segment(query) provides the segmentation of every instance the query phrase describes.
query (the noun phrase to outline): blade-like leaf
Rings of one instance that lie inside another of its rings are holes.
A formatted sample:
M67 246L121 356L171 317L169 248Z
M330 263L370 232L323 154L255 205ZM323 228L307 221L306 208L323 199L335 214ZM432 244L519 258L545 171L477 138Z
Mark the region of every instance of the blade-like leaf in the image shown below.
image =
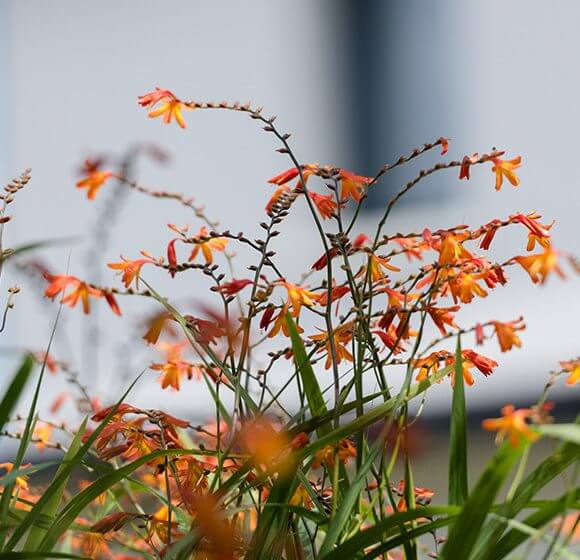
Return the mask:
M400 532L399 528L404 523L422 518L426 518L447 513L449 522L459 514L460 508L456 506L428 506L404 512L398 512L387 517L379 523L360 532L336 547L330 552L320 557L320 560L329 560L332 558L352 558L357 554L375 544L384 541L386 537Z
M0 403L0 432L8 420L23 391L29 378L35 362L31 355L25 357L18 370L14 376Z
M469 558L476 541L496 496L521 453L521 447L515 447L506 442L500 448L491 459L463 507L460 515L449 532L449 538L442 551L441 556L442 560L455 560L459 558Z
M294 323L289 313L286 314L286 321L290 334L294 359L295 363L300 375L304 388L311 414L314 418L327 412L327 408L318 382L302 341ZM330 432L330 425L322 425L316 430L320 437Z
M456 353L452 405L450 427L449 461L448 484L449 504L458 505L463 505L467 497L468 489L467 444L467 423L464 387L463 366L460 337L458 334Z
M53 480L57 478L62 474L65 467L74 457L79 450L86 427L87 420L85 417L62 460ZM52 520L62 499L63 494L66 488L70 476L70 472L68 475L64 476L58 486L56 486L51 490L50 498L45 507L43 513L48 516ZM37 550L39 545L46 533L46 529L36 526L31 526L24 548L30 551Z
M569 442L573 444L580 445L580 425L572 423L568 424L547 424L539 426L538 430L542 435L558 439Z

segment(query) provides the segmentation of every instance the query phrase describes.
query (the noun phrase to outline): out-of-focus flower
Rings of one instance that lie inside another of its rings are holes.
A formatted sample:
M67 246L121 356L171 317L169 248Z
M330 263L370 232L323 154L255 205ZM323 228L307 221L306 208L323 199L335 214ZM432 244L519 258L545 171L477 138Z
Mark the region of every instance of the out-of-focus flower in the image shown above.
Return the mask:
M16 477L15 482L16 487L23 490L28 490L28 476L24 475ZM6 472L6 474L10 474L14 468L14 464L10 462L0 463L0 469L4 469ZM30 463L23 465L21 465L20 469L30 467L31 465Z
M521 183L519 178L514 171L521 166L521 155L515 158L510 160L504 160L498 157L495 157L490 160L493 162L492 172L494 172L496 176L495 189L499 191L503 183L504 176L515 188Z
M42 451L46 448L46 444L49 443L53 432L53 426L45 422L37 422L33 434L33 438L37 440L35 444L37 448Z
M520 348L521 346L521 341L519 337L516 333L525 329L525 325L523 322L523 318L520 317L518 320L507 322L492 321L492 322L499 344L501 351L504 352L511 350L514 346Z
M96 170L89 173L87 176L76 183L76 188L83 189L87 189L87 198L91 200L95 199L100 189L114 174L109 171L102 171Z
M445 155L448 151L449 145L449 139L442 137L441 137L435 142L441 146L441 156Z
M527 421L534 412L531 408L516 409L510 404L503 407L501 411L502 418L487 419L483 421L482 425L485 430L498 432L497 440L501 441L507 436L510 443L514 447L519 445L521 441L527 441L532 442L539 438L539 434L531 429Z
M464 156L461 164L459 176L460 180L464 179L469 180L470 178L470 169L471 165L475 163L479 158L479 153L475 153L471 156Z
M189 258L189 261L194 261L200 251L201 251L207 264L209 265L213 263L213 252L223 252L227 245L228 240L222 237L210 237L206 226L202 226L197 235L193 237L195 245Z
M162 372L159 380L162 388L172 387L179 392L181 379L184 375L189 379L193 377L195 366L191 363L183 360L181 356L185 343L181 342L182 343L168 344L161 345L161 349L166 352L166 361L163 363L155 363L151 364L150 369ZM202 373L197 372L200 378Z
M559 253L551 248L547 248L544 252L531 255L521 256L517 256L512 259L523 267L529 275L533 283L539 283L544 284L551 272L556 272L562 278L566 278L558 263Z
M414 486L413 489L414 499L417 505L426 506L430 504L435 492L429 488ZM401 480L396 487L393 483L392 488L393 492L399 496L400 500L397 506L397 511L400 512L407 511L406 494L406 488L405 481Z
M569 375L566 381L566 385L574 385L580 382L580 357L574 360L562 361L559 363L563 370L568 371Z
M350 198L359 203L366 194L366 190L373 180L371 177L360 176L344 169L339 169L339 176L341 184L341 188L340 197L341 201L346 201Z
M273 211L274 205L281 199L283 195L289 193L292 189L287 185L284 184L276 188L274 192L268 201L265 207L266 214L270 214Z

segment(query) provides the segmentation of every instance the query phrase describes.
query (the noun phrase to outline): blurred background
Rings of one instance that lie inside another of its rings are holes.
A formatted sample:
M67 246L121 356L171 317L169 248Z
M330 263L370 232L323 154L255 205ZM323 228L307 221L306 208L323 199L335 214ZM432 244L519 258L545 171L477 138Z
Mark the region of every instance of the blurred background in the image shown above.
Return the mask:
M580 3L570 0L553 5L537 0L472 2L450 1L322 1L170 2L102 0L98 2L5 0L0 6L0 172L5 181L32 166L33 182L19 195L5 237L6 247L43 239L75 239L37 253L56 273L65 271L93 281L121 286L104 264L120 257L136 258L141 248L162 255L171 236L166 223L199 225L184 208L131 193L111 199L106 187L94 203L74 187L82 161L88 156L110 155L121 157L134 145L155 146L167 154L167 162L144 153L132 169L135 179L149 186L188 193L228 230L255 233L271 191L266 179L289 167L286 157L276 153L274 140L244 115L205 111L187 112L187 131L147 119L135 98L159 85L187 99L249 101L278 116L278 127L292 134L291 143L300 160L327 163L371 175L386 162L440 136L451 138L450 155L453 159L497 147L524 158L519 190L507 185L497 194L488 165L473 171L471 182L457 181L457 172L442 173L423 183L393 215L388 232L434 229L464 223L474 226L517 212L540 211L546 223L555 218L554 245L579 255L578 215L580 199L578 158ZM502 355L493 341L481 352L501 362L496 372L467 390L468 405L473 417L474 441L480 440L479 417L497 414L503 403L533 404L557 362L580 354L578 278L571 275L566 283L552 277L544 287L533 286L522 269L509 269L511 284L466 309L458 319L465 325L488 319L507 321L524 314L523 349ZM90 325L79 310L64 310L52 354L74 364L85 383L109 400L119 385L149 366L153 353L130 342L141 337L143 316L157 308L123 298L121 320L97 303ZM2 343L3 382L8 379L24 341L28 349L43 350L58 307L42 301L43 284L23 278L23 271L12 265L2 286L18 281L22 288ZM296 281L320 254L309 215L296 207L277 244L290 280ZM210 411L205 393L188 384L179 394L161 392L150 371L148 381L140 384L132 403L170 408L173 412L202 420ZM357 232L370 232L390 194L440 157L434 151L417 165L399 169L373 191ZM441 438L426 438L425 449L435 452L444 443L450 392L444 383L435 388L424 413L424 429ZM194 275L169 285L166 275L147 275L159 290L169 286L175 302L199 296L207 287ZM525 234L520 230L500 233L494 247L494 259L525 253ZM578 408L578 389L559 386L551 393L563 415ZM44 404L66 387L56 376L47 383ZM111 223L105 234L99 227L99 214ZM484 433L483 455L493 439ZM96 231L99 242L92 250L89 240Z

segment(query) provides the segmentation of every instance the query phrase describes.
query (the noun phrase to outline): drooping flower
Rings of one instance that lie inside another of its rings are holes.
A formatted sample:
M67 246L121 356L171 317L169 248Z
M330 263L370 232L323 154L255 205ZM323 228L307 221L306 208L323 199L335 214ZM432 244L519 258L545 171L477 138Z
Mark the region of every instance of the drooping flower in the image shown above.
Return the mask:
M521 166L521 155L515 158L510 160L504 160L498 157L491 158L491 160L494 164L491 171L494 172L496 176L495 189L499 191L503 183L504 176L515 188L521 183L519 178L514 171Z
M549 248L542 253L524 256L517 256L512 259L523 267L529 275L533 283L539 283L544 284L551 272L556 272L562 278L566 278L558 263L559 252Z
M529 231L528 238L528 242L526 250L530 251L534 250L536 243L545 249L550 248L550 238L551 236L549 232L554 223L544 225L538 221L541 217L540 215L534 212L526 216L520 213L509 217L514 221L518 222L525 226Z
M121 262L115 263L108 263L108 268L122 272L122 281L126 288L130 287L131 283L135 280L137 289L139 286L139 277L141 272L141 268L146 264L156 264L156 260L147 254L142 252L145 257L144 259L128 260L121 256Z
M517 447L523 441L533 442L539 438L539 434L533 430L527 422L534 412L531 408L516 409L510 404L503 407L501 411L502 418L487 419L483 421L482 425L485 430L498 432L498 441L502 441L507 436L512 446Z
M394 354L398 354L402 353L405 349L401 341L403 337L397 332L397 328L392 324L390 324L387 330L374 330L372 334L376 334L386 347Z
M438 263L440 266L445 265L454 265L458 263L458 261L465 259L472 259L473 257L472 253L463 246L463 242L467 239L467 234L459 234L447 233L449 234L444 234L439 251L439 256Z
M444 137L441 137L435 142L441 146L441 156L445 155L448 151L449 145L449 139L448 139Z
M505 322L494 321L492 322L499 344L501 351L504 352L511 350L514 346L520 348L521 346L521 341L519 337L516 333L525 329L525 325L523 322L523 318L520 317L517 321Z
M372 282L378 282L386 278L385 270L399 272L400 268L390 264L390 259L386 257L381 257L374 254L371 254L369 258L369 265ZM365 266L358 275L365 275L367 271L367 267Z
M138 102L142 107L146 107L150 109L148 116L152 119L163 115L163 123L170 124L173 118L182 129L187 128L182 113L182 109L192 109L178 99L171 91L158 88L156 90L138 98ZM154 107L161 102L157 108Z
M574 385L580 381L580 357L574 360L562 361L559 363L563 370L569 373L566 382L567 385Z
M277 335L281 330L285 337L290 337L290 333L287 325L286 316L289 310L290 304L288 301L280 310L274 321L272 328L268 334L268 338L272 338ZM269 306L264 313L260 325L261 328L268 328L270 322L273 318L273 314L276 308L273 306ZM299 334L304 332L302 328L298 325L295 325Z
M463 303L469 303L473 300L475 296L485 297L489 294L484 288L477 283L479 281L485 278L485 274L481 273L476 274L460 272L460 273L448 279L448 283L449 289L455 302L460 301Z
M334 214L338 207L336 203L333 199L332 195L323 195L313 192L309 192L309 195L318 210L318 211L323 219L330 219Z
M460 180L464 179L469 180L470 178L470 169L471 165L475 163L479 158L479 153L475 153L471 156L466 156L462 159L459 176Z
M373 179L370 177L361 176L344 169L339 169L339 176L341 184L341 190L340 195L341 201L347 201L350 197L356 202L360 202L365 195L367 187L371 184Z
M222 294L228 296L232 296L236 294L242 290L247 286L253 283L253 281L249 279L233 279L232 281L222 284L215 289Z
M197 235L191 239L196 243L188 260L193 262L201 250L207 265L213 264L213 252L223 252L227 245L228 239L221 237L210 237L207 227L202 226Z
M100 189L114 174L109 171L95 170L87 174L87 176L76 183L76 188L83 189L87 189L87 198L91 200L95 199Z
M269 216L271 214L277 202L286 194L292 191L291 187L285 184L284 184L276 188L274 192L268 201L265 207L265 211Z
M97 298L105 296L111 308L116 314L120 315L120 311L112 294L106 297L106 292L100 289L95 288L73 276L67 275L52 275L45 271L44 278L50 283L45 290L44 295L54 300L57 295L63 293L62 303L74 308L80 299L82 303L84 313L88 314L90 311L89 297ZM68 287L72 287L72 290L65 294Z
M461 306L457 305L452 307L440 308L434 306L430 306L426 309L431 318L439 330L444 337L447 333L445 325L455 328L459 328L455 322L453 314L459 310Z

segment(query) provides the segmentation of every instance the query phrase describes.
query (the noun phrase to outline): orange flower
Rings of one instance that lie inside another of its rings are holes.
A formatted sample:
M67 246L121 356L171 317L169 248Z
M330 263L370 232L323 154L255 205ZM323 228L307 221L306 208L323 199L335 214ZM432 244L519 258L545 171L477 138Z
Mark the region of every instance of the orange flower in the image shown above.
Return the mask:
M490 160L494 163L492 170L496 175L495 189L499 191L503 183L504 176L513 186L517 187L521 183L519 178L514 171L521 166L521 155L515 158L510 160L503 160L498 157L492 158Z
M501 411L503 417L484 420L482 424L483 428L488 431L498 431L497 440L501 441L507 436L512 446L518 446L522 440L532 442L539 438L539 434L531 429L527 421L535 412L529 408L517 409L510 404L503 407Z
M565 278L564 273L558 265L558 252L548 248L542 253L525 256L517 256L513 259L524 268L529 275L533 283L539 283L544 284L552 271L556 272L561 278Z
M484 274L478 274L464 273L462 272L456 276L449 278L448 283L454 302L460 301L463 303L470 303L475 296L484 297L488 295L487 291L477 283L480 279L486 279Z
M338 365L344 360L353 362L353 356L348 350L345 345L349 343L352 339L353 335L354 322L351 321L340 326L332 331L333 335L334 345L336 353L336 361ZM326 351L326 356L325 369L329 369L332 364L332 348L329 333L325 331L319 334L308 337L315 342L324 342L324 348L319 349L319 352Z
M331 218L334 214L338 207L336 203L333 199L332 195L323 195L313 192L309 192L309 196L317 208L320 214L323 219L327 219Z
M496 362L471 350L464 350L462 353L462 372L465 383L470 386L474 384L474 380L470 371L474 366L486 376L490 375L498 365ZM441 350L432 353L424 358L418 359L413 362L413 369L420 369L416 378L418 382L425 379L433 372L439 369L442 362L447 366L455 364L455 355L445 350ZM450 375L453 383L455 373L453 371Z
M154 370L162 372L159 379L162 389L172 387L179 392L180 388L180 380L185 375L190 380L194 373L195 366L189 362L182 360L181 355L185 342L171 344L162 344L160 348L166 352L166 363L154 363L149 367Z
M297 167L293 167L275 176L268 180L268 183L280 186L285 185L295 178L299 176L302 170L302 176L306 182L310 176L318 171L319 166L315 164L305 164L300 166L300 170ZM298 182L296 188L301 186Z
M44 450L52 435L53 430L53 426L44 422L38 422L35 427L34 431L33 438L37 440L36 445L37 449Z
M268 334L268 338L272 338L277 335L281 330L285 337L289 337L290 333L288 329L286 318L289 308L289 303L287 302L281 309L275 320L272 328ZM260 325L261 328L268 328L276 307L272 306L267 308L263 315ZM304 332L302 328L298 325L295 325L299 334Z
M521 347L521 341L519 337L516 333L517 331L521 331L525 329L525 325L522 318L515 321L507 322L492 321L501 351L505 352L512 349L515 346L519 348Z
M300 313L302 305L309 307L313 306L320 299L320 295L311 291L304 287L302 287L284 280L281 280L276 283L287 290L288 298L288 303L290 303L292 307L292 316L296 318Z
M454 328L458 328L458 326L455 322L454 317L452 313L457 312L460 308L459 304L451 307L443 308L439 308L432 306L428 307L427 310L431 318L443 336L447 334L445 327L447 325Z
M95 199L98 192L103 184L109 179L115 175L112 172L95 170L90 172L89 172L87 176L76 183L76 188L80 189L85 188L87 189L87 198L91 200Z
M316 452L312 465L312 469L318 469L323 465L330 469L334 467L335 454L343 464L346 464L350 458L356 458L357 452L353 444L350 440L345 438L340 440L337 445L328 445Z
M373 179L369 177L360 176L344 169L339 169L339 176L341 183L341 192L340 197L342 201L346 201L350 198L359 203L365 195L367 187L372 183Z
M538 220L542 217L535 212L526 216L520 213L510 217L513 221L518 222L525 226L529 231L528 238L528 242L526 250L530 251L534 250L536 243L537 243L546 250L550 247L550 235L549 231L554 223L543 225Z
M76 306L79 300L82 302L83 312L87 315L90 311L90 305L89 298L91 297L98 298L104 296L102 291L91 286L85 282L79 281L74 290L72 291L62 299L62 303L67 305L72 308Z
M15 482L15 486L19 489L24 490L28 490L28 475L23 475L16 477ZM12 472L14 468L14 464L10 462L0 463L0 469L4 469L7 475ZM32 466L29 462L28 464L23 465L19 468L26 468Z
M213 263L213 255L212 251L223 252L227 245L228 239L217 237L210 237L206 226L202 226L197 235L192 238L195 243L195 245L189 258L189 261L194 261L201 250L207 264L209 265Z
M472 253L463 247L463 242L467 239L467 234L445 234L440 245L438 264L440 265L455 265L459 261L463 259L472 259L473 257Z
M139 97L138 101L140 105L151 109L148 115L151 119L163 115L163 121L166 125L170 123L174 117L176 121L182 129L187 128L182 113L182 109L188 109L192 108L181 102L171 91L158 88L154 91ZM161 103L160 107L154 108L158 103Z
M234 295L241 291L247 286L254 283L249 279L234 279L227 283L222 284L215 290L229 297Z
M573 360L565 361L561 361L560 364L563 370L568 371L569 375L566 381L566 385L574 385L580 381L580 358Z
M399 354L405 350L401 343L403 336L398 333L397 330L393 324L390 324L387 330L377 330L372 332L378 336L385 345L387 347L391 350L394 355Z
M114 263L108 263L108 267L114 270L122 271L122 281L127 289L129 288L132 282L136 279L136 286L138 289L139 274L140 276L141 268L146 264L155 264L156 262L154 259L142 252L147 258L134 260L127 260L121 255L122 262Z
M471 156L466 156L462 159L459 176L460 180L464 179L469 180L470 178L470 169L471 165L475 163L479 158L479 153L475 153Z
M444 349L439 351L436 351L423 358L415 359L413 363L413 369L419 369L419 372L416 378L417 381L424 381L432 372L436 372L440 368L442 361L447 365L454 363L454 355Z
M385 257L381 257L373 254L371 254L369 259L369 263L372 281L377 282L384 279L386 277L385 270L398 272L401 270L399 268L389 263L389 259ZM368 267L364 267L360 274L366 274L367 268Z
M445 155L447 153L449 146L449 139L442 137L441 137L437 140L436 144L439 144L441 147L441 155Z
M287 185L281 185L276 189L266 205L265 208L267 214L271 214L277 202L281 199L283 195L292 191L292 189Z

